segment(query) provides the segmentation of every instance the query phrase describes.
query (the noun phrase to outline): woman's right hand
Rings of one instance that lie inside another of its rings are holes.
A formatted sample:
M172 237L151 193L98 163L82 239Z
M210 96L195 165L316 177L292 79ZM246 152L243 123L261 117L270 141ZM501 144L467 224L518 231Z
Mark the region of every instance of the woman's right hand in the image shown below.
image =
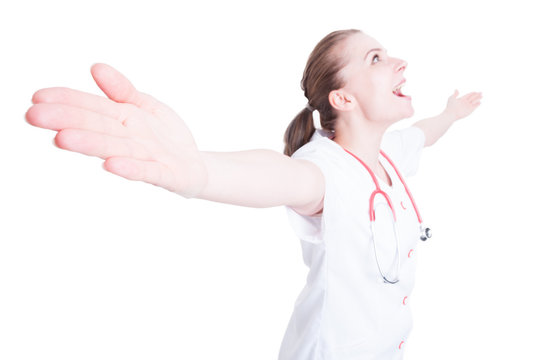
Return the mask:
M159 186L188 198L197 196L206 186L208 176L205 164L190 131L180 117L170 108L148 95L137 91L125 77L110 66L103 64L95 64L91 69L92 76L107 98L66 88L53 88L41 89L34 94L32 100L33 104L26 114L27 121L34 126L58 131L54 143L60 148L105 159L104 167L107 171L128 179L142 181Z

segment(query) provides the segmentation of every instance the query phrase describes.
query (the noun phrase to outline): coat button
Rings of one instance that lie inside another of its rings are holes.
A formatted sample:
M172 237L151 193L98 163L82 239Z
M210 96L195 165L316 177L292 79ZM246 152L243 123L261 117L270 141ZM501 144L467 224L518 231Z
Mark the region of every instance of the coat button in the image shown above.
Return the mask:
M400 345L399 343L399 349L401 349L404 344L404 341L401 341Z
M408 296L405 296L403 300L403 305L406 305L407 304L407 300Z
M413 251L414 253L414 249L410 249L409 254L408 252L408 257L411 258L412 256Z

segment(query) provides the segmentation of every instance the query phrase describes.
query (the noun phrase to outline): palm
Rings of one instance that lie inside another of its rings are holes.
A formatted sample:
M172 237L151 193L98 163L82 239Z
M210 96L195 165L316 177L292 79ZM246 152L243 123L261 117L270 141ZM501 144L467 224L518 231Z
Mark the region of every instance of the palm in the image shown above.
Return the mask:
M449 97L446 110L444 110L452 114L456 119L460 119L465 117L469 115L480 105L480 101L482 97L482 94L478 92L472 92L461 97L457 97L459 91L455 90L454 94Z
M137 91L125 77L109 66L102 64L96 64L90 69L96 82L108 98L98 96L66 88L51 88L39 90L33 97L34 104L27 113L27 119L30 124L40 127L58 131L55 141L60 148L99 157L105 160L104 166L106 170L128 179L144 181L167 189L187 197L195 196L203 188L206 177L205 167L189 130L181 119L168 107L150 96Z

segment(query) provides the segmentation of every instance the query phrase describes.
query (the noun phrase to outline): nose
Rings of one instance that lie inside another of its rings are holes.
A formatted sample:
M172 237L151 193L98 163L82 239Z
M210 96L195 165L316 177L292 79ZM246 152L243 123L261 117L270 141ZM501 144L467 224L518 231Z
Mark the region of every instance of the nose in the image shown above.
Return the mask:
M397 59L396 72L403 71L405 70L408 64L405 60L399 59Z

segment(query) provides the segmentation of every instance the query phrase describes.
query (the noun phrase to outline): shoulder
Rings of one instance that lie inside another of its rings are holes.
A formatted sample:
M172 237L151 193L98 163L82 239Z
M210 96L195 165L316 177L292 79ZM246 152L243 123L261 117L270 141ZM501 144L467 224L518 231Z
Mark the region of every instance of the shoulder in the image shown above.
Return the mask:
M410 147L419 148L424 146L425 140L425 134L421 128L413 126L407 127L407 128L389 131L385 133L382 139L381 145L381 149L384 151L394 152L395 150L402 149Z
M295 159L319 160L329 162L335 162L338 158L338 147L341 147L331 139L329 134L320 130L317 130L312 137L310 141L298 149L291 157Z
M415 174L417 170L419 161L425 144L425 135L422 129L414 126L411 126L404 129L389 131L384 134L381 143L381 150L385 152L397 165L403 175L407 176L411 176Z
M301 147L292 155L292 159L303 161L307 161L315 165L324 176L326 183L333 183L345 173L348 169L349 165L345 156L346 153L340 146L324 133L315 133L310 142Z

